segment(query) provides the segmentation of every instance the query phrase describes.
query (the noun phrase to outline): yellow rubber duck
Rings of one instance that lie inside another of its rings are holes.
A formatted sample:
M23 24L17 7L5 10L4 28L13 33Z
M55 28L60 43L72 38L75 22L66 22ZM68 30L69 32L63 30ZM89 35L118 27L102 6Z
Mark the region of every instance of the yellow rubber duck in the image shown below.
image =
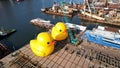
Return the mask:
M68 36L67 28L65 24L66 23L60 22L59 22L52 28L52 32L51 32L53 39L58 41L63 40L65 40Z
M39 33L37 37L37 39L31 40L30 41L30 46L34 54L38 55L36 56L44 57L52 53L54 49L54 45L55 43L53 39L49 33L47 32L41 32L43 33Z

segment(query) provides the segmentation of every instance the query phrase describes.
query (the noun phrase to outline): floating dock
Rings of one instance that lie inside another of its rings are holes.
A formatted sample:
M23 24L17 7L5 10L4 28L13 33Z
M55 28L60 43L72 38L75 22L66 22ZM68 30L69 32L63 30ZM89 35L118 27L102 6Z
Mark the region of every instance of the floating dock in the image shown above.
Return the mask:
M69 45L67 41L65 42L66 41L57 42L57 46L56 44L54 52L50 55L46 57L39 57L34 54L31 49L29 44L26 45L20 49L12 53L0 60L0 68L25 68L23 67L28 68L120 68L120 51L118 50L110 49L112 48L103 47L99 45L92 43L88 42L84 40L84 42L82 42L78 47L77 45L78 49L76 49L73 53L69 53L67 50L66 45ZM16 54L14 54L14 53L16 52Z

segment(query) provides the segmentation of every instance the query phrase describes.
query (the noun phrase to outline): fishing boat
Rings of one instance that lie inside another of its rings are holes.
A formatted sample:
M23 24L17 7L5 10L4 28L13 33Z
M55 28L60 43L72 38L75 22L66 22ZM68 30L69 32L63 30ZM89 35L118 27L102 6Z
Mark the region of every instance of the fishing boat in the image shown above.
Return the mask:
M88 41L92 42L103 45L104 46L110 47L118 49L120 49L120 33L111 31L104 30L100 28L95 28L92 30L86 30L83 36L83 38L87 39Z
M79 18L84 20L96 22L100 23L113 25L120 26L120 14L119 10L120 6L119 8L119 3L115 3L114 5L109 2L107 1L109 0L105 0L101 2L95 1L85 0L84 5L83 3L83 8L80 9L80 13L78 13ZM114 6L114 10L113 8Z
M2 31L1 29L0 34L0 39L6 38L5 37L10 35L15 32L16 32L16 29L12 29L8 31Z
M69 13L67 12L61 13L49 11L47 11L45 9L44 13L45 13L58 16L64 16L64 13ZM72 17L72 15L70 14L66 14L67 17Z
M46 8L42 8L41 11L47 14L49 14L59 16L66 16L70 18L77 14L78 9L80 9L80 5L77 5L77 7L67 3L63 3L59 2L61 3L54 2L53 6L51 7Z

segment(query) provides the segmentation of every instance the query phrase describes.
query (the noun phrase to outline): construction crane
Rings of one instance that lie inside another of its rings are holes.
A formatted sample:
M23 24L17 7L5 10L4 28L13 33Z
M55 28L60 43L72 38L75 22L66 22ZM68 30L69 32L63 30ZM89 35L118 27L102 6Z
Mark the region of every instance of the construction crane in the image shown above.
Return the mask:
M72 45L77 45L78 41L78 38L74 38L74 34L73 34L71 29L69 27L67 28L69 37L70 43L74 44ZM63 13L64 13L64 19L67 24L69 21L69 20L65 13L64 12L65 11L64 8L64 4L63 0L60 1Z
M78 38L79 37L75 37L74 39L74 35L71 29L69 28L68 27L68 32L70 40L70 44L71 43L76 46L76 44L77 46L79 42L80 42Z

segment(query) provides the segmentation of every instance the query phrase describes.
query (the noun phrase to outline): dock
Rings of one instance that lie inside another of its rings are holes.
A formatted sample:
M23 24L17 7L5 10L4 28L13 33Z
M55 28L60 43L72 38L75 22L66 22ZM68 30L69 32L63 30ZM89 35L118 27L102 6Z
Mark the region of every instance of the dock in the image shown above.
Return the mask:
M68 45L68 42L66 41L60 41L62 42L57 42L56 46L55 44L55 49L53 53L50 55L46 57L39 57L34 54L31 49L29 44L26 45L5 57L0 60L0 68L118 68L120 67L119 63L120 65L120 51L118 50L116 50L104 47L101 48L101 46L96 44L85 41L83 41L80 45L76 46L80 49L76 49L73 53L69 53L66 48L66 45ZM17 54L14 54L15 53Z

